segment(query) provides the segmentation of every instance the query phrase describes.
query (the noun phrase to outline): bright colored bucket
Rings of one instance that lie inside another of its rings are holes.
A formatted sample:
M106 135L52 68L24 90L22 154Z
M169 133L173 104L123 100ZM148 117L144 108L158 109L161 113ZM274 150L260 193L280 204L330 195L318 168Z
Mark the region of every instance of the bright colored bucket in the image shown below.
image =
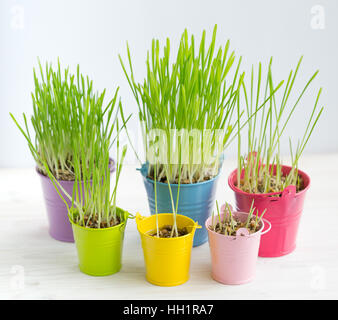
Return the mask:
M296 193L296 186L289 186L284 191L279 193L257 194L251 194L244 192L236 187L237 181L237 170L234 170L229 177L228 182L231 189L235 192L236 207L238 211L248 212L254 199L254 207L258 210L260 214L266 209L265 218L271 222L272 228L270 232L262 237L259 252L259 256L264 257L278 257L293 252L296 246L296 241L300 219L303 209L306 193L310 186L310 177L304 172L299 170L299 175L303 178L304 184L304 189ZM290 172L291 167L283 165L282 171L285 176Z
M61 199L49 177L42 174L37 170L36 171L40 177L42 188L49 224L49 233L51 237L59 241L74 242L73 231L70 223L69 223L67 207L63 200ZM60 184L69 195L72 195L73 189L74 181L57 180ZM61 189L58 188L63 197L67 202L68 206L71 207L71 202L66 196ZM115 169L114 162L111 158L109 163L111 174Z
M255 277L259 246L260 244L261 235L268 232L272 226L263 218L261 222L261 227L257 232L250 234L242 235L240 230L237 231L238 235L234 236L226 236L213 231L208 227L212 225L212 217L209 217L206 222L205 225L208 231L212 265L212 278L220 283L228 285L234 285L243 284L251 281ZM233 212L233 215L242 221L246 221L249 213L239 212ZM221 221L223 220L225 206L223 204L222 208ZM264 222L266 222L269 226L265 231ZM213 218L218 222L218 215Z
M203 226L201 229L197 230L194 238L193 247L204 244L208 239L208 233L204 226L206 219L211 215L215 201L217 183L219 175L210 180L201 183L185 184L180 184L179 196L179 200L177 212L185 215ZM167 183L156 182L157 194L157 200L158 212L173 212L168 185ZM142 175L148 198L148 201L151 214L155 214L155 205L154 180L147 177L147 166L145 163L140 170ZM176 207L178 184L170 184L175 206Z
M70 220L73 229L74 237L78 255L80 270L84 273L93 276L104 276L116 273L121 269L122 252L125 226L127 222L128 214L118 207L119 212L125 216L125 221L120 224L113 227L99 229L82 227Z
M149 235L150 232L156 232L156 214L148 217L143 217L137 214L136 219L137 226L141 239L146 270L146 279L151 283L160 286L176 286L185 283L189 278L190 261L194 235L196 228L201 228L198 224L188 217L181 215L177 215L177 224L178 228L182 228L186 227L189 233L185 236L169 238L159 238ZM164 226L173 224L173 214L162 213L158 215L158 222L160 228Z

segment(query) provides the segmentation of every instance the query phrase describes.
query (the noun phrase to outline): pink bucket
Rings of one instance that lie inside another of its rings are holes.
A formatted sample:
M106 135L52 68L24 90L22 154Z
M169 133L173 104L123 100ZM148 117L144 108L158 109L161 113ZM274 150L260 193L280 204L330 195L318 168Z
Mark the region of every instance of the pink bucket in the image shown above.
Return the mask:
M270 221L272 225L272 231L262 237L259 252L259 257L277 257L285 255L292 252L296 246L297 233L306 193L310 185L310 177L305 173L299 170L299 175L303 178L304 184L304 189L296 194L296 186L288 186L283 192L262 194L251 194L244 192L236 187L237 181L237 169L230 174L228 181L230 188L235 192L236 206L237 211L249 212L253 199L254 201L254 206L260 214L267 209L264 217ZM288 166L283 166L282 171L284 175L288 174L292 168Z
M261 236L269 231L271 227L270 223L263 218L261 222L261 227L256 233L241 235L243 229L238 230L236 236L226 236L210 230L209 226L212 225L212 217L209 217L205 225L208 231L210 251L211 251L212 269L212 278L221 283L228 285L234 285L243 284L251 281L255 277L256 269L256 265ZM242 221L246 221L249 213L239 212L233 212L233 215ZM221 220L223 219L225 206L224 204L221 209ZM264 229L265 222L269 225L265 231ZM218 215L213 218L218 222Z

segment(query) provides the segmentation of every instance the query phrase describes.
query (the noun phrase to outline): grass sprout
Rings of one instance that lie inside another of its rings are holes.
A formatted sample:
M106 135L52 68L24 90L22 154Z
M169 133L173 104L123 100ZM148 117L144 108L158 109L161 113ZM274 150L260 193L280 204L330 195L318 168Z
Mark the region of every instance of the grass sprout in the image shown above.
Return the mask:
M261 221L266 211L265 209L259 217L258 211L254 214L256 209L254 207L254 200L252 203L247 219L244 221L242 221L235 216L232 211L228 203L226 203L225 208L224 214L222 220L219 210L218 202L216 201L217 212L218 216L218 223L214 216L214 211L212 217L212 225L208 227L217 233L222 234L228 236L235 236L238 229L242 228L246 228L249 232L249 234L257 232L261 227Z

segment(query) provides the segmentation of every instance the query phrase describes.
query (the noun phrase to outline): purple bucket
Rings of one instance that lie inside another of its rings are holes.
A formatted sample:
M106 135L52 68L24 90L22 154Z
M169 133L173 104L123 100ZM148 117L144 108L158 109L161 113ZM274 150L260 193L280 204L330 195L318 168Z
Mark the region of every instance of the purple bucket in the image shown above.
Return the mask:
M68 216L67 207L62 199L61 199L49 177L42 174L36 170L41 180L42 189L46 207L49 224L49 233L51 236L53 238L60 241L70 242L74 242L73 233L71 225ZM74 181L57 180L60 184L69 195L72 195ZM109 167L111 173L115 171L115 164L113 159L110 159ZM71 202L65 194L59 189L61 194L67 202L68 206L71 207Z

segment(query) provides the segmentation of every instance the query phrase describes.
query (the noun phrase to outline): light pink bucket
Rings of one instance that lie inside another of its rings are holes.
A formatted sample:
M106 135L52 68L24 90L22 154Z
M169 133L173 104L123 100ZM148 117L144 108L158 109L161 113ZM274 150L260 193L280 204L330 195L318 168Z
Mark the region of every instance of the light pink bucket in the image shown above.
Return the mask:
M267 233L271 228L271 224L263 218L261 222L261 226L259 230L252 234L242 232L247 230L239 229L236 236L230 236L222 235L213 231L208 227L212 225L212 217L208 217L205 225L208 231L210 251L211 251L212 269L212 278L221 283L228 285L234 285L243 284L249 282L255 277L259 246L260 244L261 235ZM247 219L249 213L239 212L233 212L233 215L243 221ZM225 205L223 205L221 209L222 214L220 216L222 222L225 210ZM214 220L218 223L218 216L214 216ZM268 224L268 228L264 230L266 222Z
M270 232L262 237L259 252L259 257L277 257L285 255L293 251L296 246L296 241L300 219L303 209L306 193L310 186L310 177L304 172L299 170L299 175L303 178L304 184L304 189L296 193L296 186L289 186L282 192L263 194L250 194L241 190L236 187L237 181L237 169L230 174L228 181L230 188L235 192L236 210L245 212L249 212L253 199L254 201L254 206L260 214L266 209L265 218L271 222L272 228ZM284 175L288 174L292 168L288 166L283 166L282 171Z

